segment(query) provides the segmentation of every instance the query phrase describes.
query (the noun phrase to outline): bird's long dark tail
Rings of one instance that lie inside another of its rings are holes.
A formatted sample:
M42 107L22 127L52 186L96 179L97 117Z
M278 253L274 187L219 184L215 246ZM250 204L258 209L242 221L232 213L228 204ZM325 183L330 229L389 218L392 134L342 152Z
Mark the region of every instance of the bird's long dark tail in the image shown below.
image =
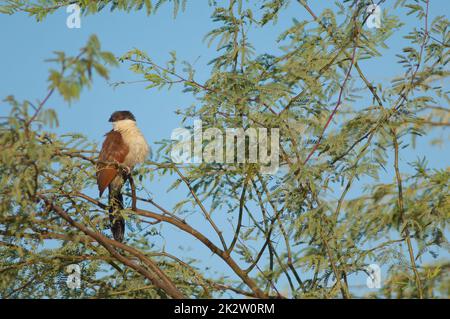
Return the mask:
M120 188L116 189L110 186L109 193L109 206L110 204L109 212L109 216L111 225L111 229L113 236L116 241L122 242L124 238L125 230L125 223L124 218L120 214L120 210L124 209L123 204L123 199Z

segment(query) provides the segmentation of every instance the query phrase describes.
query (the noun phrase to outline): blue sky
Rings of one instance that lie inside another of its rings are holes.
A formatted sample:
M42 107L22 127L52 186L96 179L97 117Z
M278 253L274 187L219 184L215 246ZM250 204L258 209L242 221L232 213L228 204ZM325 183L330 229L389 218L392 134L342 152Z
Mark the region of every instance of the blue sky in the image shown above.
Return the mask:
M82 17L81 29L70 29L66 27L67 14L63 8L40 23L24 14L0 17L0 30L2 45L0 52L0 98L12 94L19 100L32 100L41 99L46 95L49 64L44 62L55 50L64 51L68 54L76 54L91 34L96 34L99 38L103 48L119 56L134 47L148 53L156 63L164 65L169 59L169 51L176 51L179 60L185 60L193 64L197 72L196 79L200 82L208 80L210 68L207 64L216 54L214 45L210 48L202 41L205 34L216 26L211 20L212 8L204 1L187 1L186 11L173 20L172 5L163 5L156 15L148 17L142 12L123 13L106 11L93 16ZM92 89L83 91L80 99L69 106L59 97L53 96L47 105L58 110L60 126L57 132L83 132L91 141L101 142L103 134L110 130L110 124L106 121L113 110L130 109L138 119L138 124L146 137L151 142L169 138L173 129L180 126L180 118L173 113L176 109L189 106L196 101L189 95L181 93L181 87L174 87L171 91L145 90L145 84L139 83L120 86L114 89L107 81L96 78ZM387 82L401 71L394 56L405 43L402 37L411 25L416 24L415 17L402 15L401 19L407 24L388 41L389 49L382 51L383 56L360 64L371 80ZM290 26L294 17L299 20L310 19L306 11L295 2L284 11L276 25L269 24L263 29L250 32L250 39L255 47L257 54L279 50L275 41L279 34ZM408 170L406 163L426 155L431 167L443 168L448 166L448 161L442 159L450 158L449 147L429 147L429 137L419 139L416 149L405 151L401 156L402 169ZM166 190L172 179L155 180L149 185L154 197L166 207L170 207L187 194L187 190L182 188L167 194ZM199 245L190 244L190 251L182 253L204 260L211 260L211 267L221 272L224 264ZM110 82L141 80L129 70L125 64L111 71ZM430 21L437 15L448 15L450 5L448 0L430 0ZM169 251L184 242L192 242L183 234L174 230L173 236L164 243ZM312 9L319 14L332 1L313 1ZM192 223L200 229L204 228L204 220L195 217ZM5 104L0 104L0 114L6 113ZM392 0L382 7L391 11ZM448 131L443 130L438 133L448 137ZM226 223L226 218L218 218ZM393 178L387 174L386 179ZM350 196L358 194L354 191Z

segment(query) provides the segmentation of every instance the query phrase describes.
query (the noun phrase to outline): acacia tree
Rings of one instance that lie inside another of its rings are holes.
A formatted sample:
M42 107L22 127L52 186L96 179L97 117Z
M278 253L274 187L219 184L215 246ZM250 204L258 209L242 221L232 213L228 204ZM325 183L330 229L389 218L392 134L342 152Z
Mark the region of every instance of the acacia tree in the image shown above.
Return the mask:
M449 126L448 91L439 83L448 76L449 43L448 20L443 16L430 21L428 12L432 1L397 1L397 11L384 12L380 29L364 28L370 13L365 10L373 1L346 1L336 10L313 11L306 1L264 0L258 10L246 1L232 0L226 2L210 1L212 18L219 26L207 34L208 42L219 44L209 79L201 84L196 80L194 67L187 65L180 73L175 54L165 66L154 62L150 56L136 48L126 53L102 51L98 38L92 35L85 47L73 55L57 52L48 79L49 89L38 103L6 97L2 103L9 106L9 114L0 120L0 295L4 298L85 297L197 298L229 295L261 298L278 297L350 298L357 295L349 282L355 274L366 272L369 264L376 263L387 269L382 289L371 295L375 297L440 297L449 295L448 259L440 259L435 263L424 263L421 258L425 253L444 254L448 247L446 235L449 212L449 170L428 167L426 159L409 162L411 173L401 172L400 153L415 146L408 141ZM183 121L201 118L204 128L280 128L280 169L275 175L262 175L258 163L204 163L180 166L171 160L170 153L174 141L162 140L156 161L148 161L134 173L126 192L131 208L122 211L130 230L125 244L113 241L108 230L108 207L97 198L87 195L89 189L95 189L95 167L98 147L81 134L59 136L50 130L58 124L56 112L45 104L58 93L68 102L79 98L83 88L93 86L93 72L107 79L110 67L118 66L119 62L148 82L148 88L170 89L174 85L184 86L184 92L197 98L197 106L187 106L178 112ZM28 13L39 21L62 7L77 3L85 14L94 14L105 8L124 11L145 10L149 16L167 1L119 0L88 1L84 0L41 1L12 0L0 6L0 12L11 14ZM411 43L396 56L404 72L389 83L375 83L360 64L378 56L386 41L402 24L397 16L404 10L417 16L417 24L405 39ZM160 225L161 236L167 236L174 228L184 232L222 260L225 270L218 269L222 276L211 277L201 267L209 262L198 258L187 259L165 249L151 246L151 233L142 231L144 225ZM296 21L278 38L282 53L255 55L248 28L268 28L289 5L310 15L303 21ZM188 195L171 208L146 195L147 182L155 173L164 178L177 177L172 188L186 188ZM82 268L81 288L67 289L65 267L75 263ZM350 197L349 192L363 177L370 181L359 195ZM218 213L232 216L232 229L219 223ZM199 229L190 224L192 214L202 216L204 225ZM392 180L379 179L380 170L391 173ZM188 4L174 0L174 13Z

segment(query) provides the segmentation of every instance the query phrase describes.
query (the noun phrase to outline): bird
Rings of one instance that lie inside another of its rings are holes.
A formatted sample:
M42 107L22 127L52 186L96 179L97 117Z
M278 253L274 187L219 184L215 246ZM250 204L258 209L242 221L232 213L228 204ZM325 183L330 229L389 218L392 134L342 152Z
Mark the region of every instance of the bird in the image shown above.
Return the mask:
M122 191L122 187L130 175L134 167L138 164L143 163L149 154L150 148L143 134L137 126L135 116L129 111L114 111L109 119L113 126L112 130L105 134L105 138L98 159L96 176L100 199L107 187L108 189L108 199L110 226L113 237L116 241L123 242L125 233L125 223L124 219L120 214L120 210L124 209Z

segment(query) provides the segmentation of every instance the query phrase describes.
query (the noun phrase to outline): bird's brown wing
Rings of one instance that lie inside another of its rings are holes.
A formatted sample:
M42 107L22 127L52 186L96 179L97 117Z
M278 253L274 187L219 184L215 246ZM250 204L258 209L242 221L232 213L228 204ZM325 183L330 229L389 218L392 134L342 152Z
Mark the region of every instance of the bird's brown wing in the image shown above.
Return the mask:
M120 133L115 131L110 131L105 135L106 137L99 155L99 162L97 165L97 182L99 190L100 196L116 176L118 173L118 168L114 165L110 165L104 163L109 162L123 163L127 154L128 154L129 150L128 146L125 143Z

